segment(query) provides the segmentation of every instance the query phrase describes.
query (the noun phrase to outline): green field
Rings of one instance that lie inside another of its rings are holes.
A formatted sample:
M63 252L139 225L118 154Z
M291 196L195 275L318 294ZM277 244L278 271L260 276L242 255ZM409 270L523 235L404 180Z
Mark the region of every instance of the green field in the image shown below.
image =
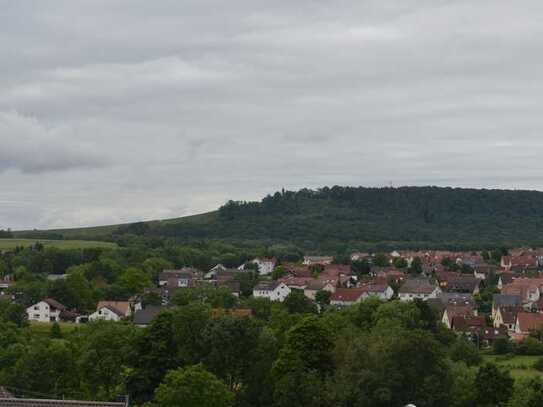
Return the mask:
M32 334L40 337L49 337L51 334L51 328L54 323L31 321L29 327ZM72 323L58 322L61 329L61 334L68 334L76 330L79 326L78 324Z
M515 379L539 377L543 379L543 372L534 369L533 366L536 361L542 357L540 356L528 356L506 355L484 355L483 358L485 361L494 363L502 367L509 369L512 376Z
M53 247L61 249L77 249L100 248L113 249L119 247L114 243L108 242L92 241L70 240L52 240L30 239L0 239L0 250L9 250L18 247L27 247L39 242L47 247Z

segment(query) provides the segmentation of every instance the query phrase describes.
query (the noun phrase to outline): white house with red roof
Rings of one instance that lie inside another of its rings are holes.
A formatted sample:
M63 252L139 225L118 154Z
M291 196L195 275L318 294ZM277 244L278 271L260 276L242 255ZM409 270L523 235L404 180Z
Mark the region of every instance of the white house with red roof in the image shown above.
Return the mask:
M119 321L124 318L129 317L132 313L131 305L129 301L100 301L97 306L97 310L88 317L90 321L102 320L113 321Z

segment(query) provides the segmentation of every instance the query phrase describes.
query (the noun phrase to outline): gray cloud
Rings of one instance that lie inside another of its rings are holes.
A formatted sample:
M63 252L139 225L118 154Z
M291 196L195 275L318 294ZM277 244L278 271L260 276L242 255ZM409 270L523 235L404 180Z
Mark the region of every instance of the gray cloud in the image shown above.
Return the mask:
M61 0L54 3L28 1L10 2L0 17L2 27L0 65L0 180L3 190L0 206L0 227L38 227L98 224L177 216L213 209L228 199L256 199L279 188L317 187L328 184L373 185L424 184L543 189L543 183L538 176L543 145L542 87L543 3L529 0L520 7L506 0L460 1L431 0L361 1L280 0L272 2L238 0L227 3L197 0L149 2L144 0L80 1Z
M11 169L20 171L24 173L33 173L38 174L49 171L62 171L77 168L88 168L99 167L105 164L105 159L96 152L89 151L89 147L84 144L73 141L74 135L70 128L61 128L46 129L35 119L22 116L14 112L0 112L0 135L1 139L0 160L0 172Z

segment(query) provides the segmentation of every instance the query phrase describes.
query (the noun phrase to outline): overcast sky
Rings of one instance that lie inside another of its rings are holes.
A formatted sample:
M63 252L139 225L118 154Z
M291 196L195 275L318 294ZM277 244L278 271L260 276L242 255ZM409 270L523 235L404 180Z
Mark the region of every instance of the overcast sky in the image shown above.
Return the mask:
M293 189L331 185L441 185L543 189L543 1L360 0L356 1L314 0L232 1L66 0L0 0L0 229L94 225L181 216L215 209L229 199L258 199L281 188Z

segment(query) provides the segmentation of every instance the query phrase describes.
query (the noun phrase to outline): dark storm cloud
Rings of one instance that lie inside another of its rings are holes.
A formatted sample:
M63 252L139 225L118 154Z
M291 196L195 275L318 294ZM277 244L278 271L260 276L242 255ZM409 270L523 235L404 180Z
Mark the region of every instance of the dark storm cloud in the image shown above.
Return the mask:
M109 0L48 2L24 0L6 4L1 15L0 60L0 184L4 188L0 205L0 227L36 227L81 225L178 216L212 209L228 199L255 199L280 188L318 187L329 184L372 185L426 184L543 189L538 175L543 144L542 87L543 3L531 0L519 6L504 0L461 1L415 0L316 1L181 1Z

